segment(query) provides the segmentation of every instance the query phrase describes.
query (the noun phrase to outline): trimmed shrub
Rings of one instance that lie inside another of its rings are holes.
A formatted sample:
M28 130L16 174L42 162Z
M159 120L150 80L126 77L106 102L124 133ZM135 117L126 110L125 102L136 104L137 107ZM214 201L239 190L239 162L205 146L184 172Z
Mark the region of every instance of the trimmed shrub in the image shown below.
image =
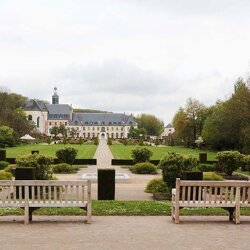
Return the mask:
M157 169L156 166L151 163L147 162L143 162L145 163L138 163L131 167L130 169L132 173L139 174L155 174L157 173Z
M153 179L149 181L146 187L145 192L148 193L169 193L169 190L166 183L164 182L162 178L155 178L157 179Z
M245 164L245 169L246 171L250 171L250 155L246 155L244 158Z
M49 157L42 155L36 154L32 154L34 155L31 155L19 157L16 160L16 166L19 167L31 167L35 168L35 176L37 180L47 180L52 176L52 172L51 165L53 161L54 160L50 157Z
M215 166L213 164L209 164L201 163L203 164L199 164L197 168L199 170L203 172L211 172L216 170Z
M193 159L188 160L188 159L177 153L167 153L163 159L162 159L158 165L158 168L162 169L162 173L164 182L166 182L168 187L170 190L175 187L176 179L177 178L182 178L184 171L188 171L192 170L194 164Z
M0 180L11 180L12 178L12 174L8 172L6 172L2 170L0 172Z
M8 167L9 163L5 161L0 161L0 170L4 169L4 168Z
M107 143L107 145L111 146L112 144L112 142L111 138L108 138Z
M15 164L9 164L6 168L2 169L6 172L10 172L13 176L15 174L15 170L16 166Z
M81 144L82 146L83 142L84 142L82 137L80 137L78 142L80 146Z
M67 173L65 174L75 173L77 172L79 168L76 167L68 164L66 163L59 163L61 164L57 164L53 166L52 166L54 174L55 173Z
M94 140L94 145L99 145L99 141L98 137L95 137Z
M134 163L137 163L146 162L150 160L150 158L152 155L153 154L152 151L144 147L138 147L134 149L133 148L131 155Z
M218 159L218 163L221 167L223 172L230 176L231 176L234 171L238 169L241 165L243 165L244 160L244 156L237 151L221 151L223 152L218 152L216 158Z
M71 147L65 147L64 149L60 149L56 151L56 155L59 161L59 162L64 163L70 164L72 165L77 155L78 151L75 149Z
M144 146L144 143L142 139L140 139L138 145L140 146Z
M222 181L223 179L223 177L218 174L214 172L205 172L207 173L203 173L203 180L210 181Z
M122 142L123 145L126 146L128 145L128 142L125 138Z

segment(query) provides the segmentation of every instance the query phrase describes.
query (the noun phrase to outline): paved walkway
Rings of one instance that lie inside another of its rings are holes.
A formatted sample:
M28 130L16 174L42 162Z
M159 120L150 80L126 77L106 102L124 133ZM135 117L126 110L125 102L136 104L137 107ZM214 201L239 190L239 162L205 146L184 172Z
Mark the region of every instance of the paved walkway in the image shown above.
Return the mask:
M249 229L250 227L250 217L242 217L242 222L239 226L229 222L227 217L181 217L182 223L178 225L172 223L170 217L164 216L148 216L140 217L120 216L94 217L92 225L83 224L83 217L44 217L34 216L34 222L28 226L24 226L22 222L3 222L14 218L19 220L22 218L10 217L0 218L0 230L1 234L0 241L0 248L4 250L60 250L76 250L80 249L103 250L115 249L126 250L169 250L182 250L186 249L191 250L211 250L215 249L226 250L248 250L250 245Z
M144 190L148 182L152 179L160 176L160 174L156 175L141 175L133 174L127 169L122 168L119 166L111 166L111 160L113 156L105 140L100 140L99 145L94 156L97 160L97 166L90 165L87 169L82 169L76 174L59 174L55 175L60 179L65 180L80 180L83 173L96 173L98 168L111 168L115 169L119 173L124 173L128 174L130 178L128 181L120 182L116 182L116 192L115 196L116 200L152 200L152 194L145 193ZM92 182L92 195L93 199L97 199L97 184Z

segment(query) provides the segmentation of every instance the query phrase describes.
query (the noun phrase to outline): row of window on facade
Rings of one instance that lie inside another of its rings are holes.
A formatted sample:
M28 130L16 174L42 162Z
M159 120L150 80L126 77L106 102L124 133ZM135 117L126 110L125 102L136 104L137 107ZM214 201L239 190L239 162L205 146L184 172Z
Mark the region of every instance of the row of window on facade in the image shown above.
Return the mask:
M105 123L106 122L99 122L101 121L95 122L87 122L87 121L83 123L81 120L80 124L83 125L83 124L86 125L105 125ZM108 122L106 125L125 125L125 122ZM79 123L80 122L76 121L75 120L74 125L78 125ZM131 122L130 120L129 125L132 125L132 121Z
M50 119L69 119L69 115L65 114L49 114L48 117Z
M78 138L82 136L84 138L92 138L99 137L100 133L83 133L82 135L79 133L77 133L76 136ZM118 138L123 138L124 136L124 134L122 133L107 133L106 136L107 134L107 138L115 138L113 139Z
M82 127L83 132L84 131L87 130L91 130L95 131L95 130L103 132L111 130L111 131L118 130L116 131L120 130L123 131L124 129L124 127ZM77 127L76 126L76 130L78 130L81 128ZM129 126L127 129L129 130Z

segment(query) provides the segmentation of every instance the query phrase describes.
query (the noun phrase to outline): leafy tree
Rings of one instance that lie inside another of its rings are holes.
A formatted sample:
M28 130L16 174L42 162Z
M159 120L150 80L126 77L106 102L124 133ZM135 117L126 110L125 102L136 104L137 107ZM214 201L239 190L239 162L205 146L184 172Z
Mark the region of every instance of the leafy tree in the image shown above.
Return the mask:
M142 114L135 118L138 124L138 128L140 129L142 128L146 130L146 134L149 135L159 136L163 131L164 129L164 125L163 121L162 121L155 116L150 114Z
M0 126L0 147L3 146L7 145L8 146L14 146L15 144L15 139L13 133L14 132L13 129L7 126Z
M60 128L55 126L50 129L50 134L54 135L54 138L58 137L57 136L60 132Z
M135 128L132 126L131 125L128 135L129 138L139 139L137 138L145 138L145 137L147 133L146 129L142 128Z

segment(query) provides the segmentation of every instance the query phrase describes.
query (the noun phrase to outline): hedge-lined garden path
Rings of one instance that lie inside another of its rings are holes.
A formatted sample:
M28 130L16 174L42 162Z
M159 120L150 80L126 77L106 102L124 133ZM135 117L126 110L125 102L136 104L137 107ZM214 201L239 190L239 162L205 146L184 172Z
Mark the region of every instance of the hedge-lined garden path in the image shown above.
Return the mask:
M119 173L125 173L129 175L130 179L125 182L116 182L116 194L115 196L116 200L152 200L152 194L145 193L144 190L148 182L152 179L161 176L159 175L140 175L131 173L128 169L124 169L119 166L111 166L111 160L113 156L107 144L106 140L100 140L99 144L94 157L97 161L97 166L92 165L87 168L82 169L76 174L58 174L56 175L59 179L64 180L77 180L81 179L82 174L87 173L96 173L98 168L111 168L115 169ZM92 185L92 195L93 199L97 199L97 184L94 182Z

